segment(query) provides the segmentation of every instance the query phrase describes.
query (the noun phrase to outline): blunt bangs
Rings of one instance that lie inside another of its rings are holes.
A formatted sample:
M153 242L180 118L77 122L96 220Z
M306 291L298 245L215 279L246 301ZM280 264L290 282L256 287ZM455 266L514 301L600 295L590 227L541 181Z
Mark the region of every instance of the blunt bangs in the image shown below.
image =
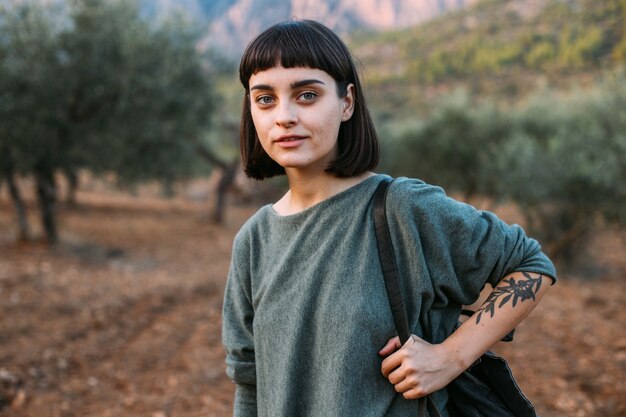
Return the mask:
M341 39L326 26L311 20L295 20L279 23L267 29L255 38L244 51L239 68L239 76L246 93L243 98L242 115L240 130L240 147L244 171L248 177L260 180L285 174L285 169L269 157L260 144L250 111L249 82L252 75L278 66L286 68L305 67L322 70L331 76L336 82L338 96L345 97L349 83L354 85L354 111L352 117L341 124L338 134L338 154L336 159L329 164L326 171L338 177L351 177L375 168L379 159L379 147L378 138L366 104L358 74L350 51Z
M264 32L249 44L244 53L240 66L240 80L245 89L249 91L249 79L254 74L280 65L285 68L306 67L323 70L334 78L338 83L349 82L354 82L352 71L352 58L342 40L335 34L324 26L314 21L305 20L301 21L288 21L277 24Z

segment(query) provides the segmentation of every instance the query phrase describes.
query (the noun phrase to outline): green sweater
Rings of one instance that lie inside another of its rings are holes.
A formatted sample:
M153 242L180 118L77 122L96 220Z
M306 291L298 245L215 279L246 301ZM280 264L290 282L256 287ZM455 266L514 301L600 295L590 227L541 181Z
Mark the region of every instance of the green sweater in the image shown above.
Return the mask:
M376 175L295 215L279 216L269 204L261 208L241 229L235 239L223 310L223 341L226 351L227 374L236 383L235 416L293 417L298 416L349 417L416 416L418 402L405 400L381 374L381 357L376 353L396 334L378 256L372 216L372 194L384 175ZM519 226L508 226L491 213L480 211L447 197L441 189L413 179L399 178L390 187L387 201L388 219L398 267L403 276L401 283L412 332L434 343L442 342L454 329L462 305L474 303L486 282L495 285L504 275L516 271L533 272L555 277L554 267L535 240L528 238ZM433 395L441 410L445 408L447 394L444 388Z

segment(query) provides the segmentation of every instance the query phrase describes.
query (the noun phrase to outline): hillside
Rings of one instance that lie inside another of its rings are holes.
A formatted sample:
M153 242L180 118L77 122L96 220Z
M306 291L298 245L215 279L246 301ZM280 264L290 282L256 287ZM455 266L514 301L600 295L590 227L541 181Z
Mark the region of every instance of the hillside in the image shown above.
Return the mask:
M374 0L225 0L163 0L155 1L141 0L145 14L153 18L181 11L208 28L205 43L213 46L236 59L250 39L256 34L271 24L294 17L318 20L342 34L358 29L364 29L377 31L410 26L423 22L450 11L474 4L478 0L388 0L384 1Z
M516 97L536 88L551 85L562 87L574 80L580 83L604 70L621 65L626 59L626 38L624 34L625 0L596 1L592 0L537 0L529 3L512 0L487 0L467 9L448 14L415 27L377 34L352 33L350 44L356 56L363 62L370 95L379 105L384 102L379 112L384 118L404 112L404 108L420 108L426 101L462 85L472 93Z
M318 20L342 35L355 30L364 30L376 32L413 26L450 12L476 4L479 0L295 0L133 0L139 7L142 17L151 22L160 22L176 15L181 17L190 24L196 26L204 38L202 44L211 46L233 59L238 59L245 46L253 36L274 23L294 18ZM11 6L30 2L54 7L59 6L63 9L71 0L1 0L0 4Z

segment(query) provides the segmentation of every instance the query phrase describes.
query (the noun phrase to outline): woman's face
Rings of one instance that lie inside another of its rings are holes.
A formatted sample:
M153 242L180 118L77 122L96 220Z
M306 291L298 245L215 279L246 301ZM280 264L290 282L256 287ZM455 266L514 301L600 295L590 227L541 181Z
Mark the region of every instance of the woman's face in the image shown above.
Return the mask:
M349 84L345 98L339 97L335 80L324 71L305 67L287 68L278 66L254 74L249 79L251 115L261 145L271 158L286 169L287 174L292 170L315 171L323 172L337 154L337 143L340 124L350 118L353 112L353 85Z

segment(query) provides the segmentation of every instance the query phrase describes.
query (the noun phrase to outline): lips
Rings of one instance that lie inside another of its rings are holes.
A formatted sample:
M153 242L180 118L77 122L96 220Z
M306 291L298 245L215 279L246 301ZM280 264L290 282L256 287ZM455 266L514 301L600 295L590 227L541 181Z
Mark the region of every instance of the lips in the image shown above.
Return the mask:
M305 141L309 137L300 135L284 135L277 138L274 142L275 146L277 146L283 149L296 149L300 147Z
M301 140L306 138L306 136L296 135L284 135L275 140L275 142L289 142Z

